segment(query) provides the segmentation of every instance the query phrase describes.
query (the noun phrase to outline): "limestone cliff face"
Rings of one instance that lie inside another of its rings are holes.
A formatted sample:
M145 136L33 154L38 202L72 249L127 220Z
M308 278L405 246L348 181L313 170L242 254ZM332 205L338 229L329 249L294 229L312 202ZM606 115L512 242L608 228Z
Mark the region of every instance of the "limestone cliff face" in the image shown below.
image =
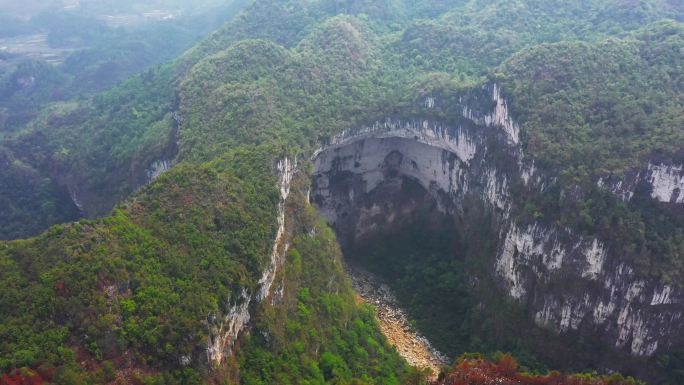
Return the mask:
M509 114L506 101L497 85L490 85L449 105L441 105L438 98L429 97L422 102L422 111L409 118L388 118L368 126L342 132L314 154L315 168L311 198L336 229L342 242L352 242L408 213L410 206L367 199L369 195L388 188L406 178L418 183L435 201L438 210L461 215L465 206L477 201L492 218L492 232L497 239L497 251L490 268L502 290L522 304L537 324L552 328L561 333L573 330L585 335L599 338L606 345L634 356L648 356L684 346L684 294L681 289L639 276L633 268L607 246L608 240L580 235L573 229L539 221L522 220L512 186L521 185L542 192L554 181L554 176L539 171L525 155L520 145L520 127ZM640 179L652 185L652 197L663 202L683 203L684 199L684 175L680 166L652 164L620 185L608 179L600 181L622 199L629 199ZM437 107L448 114L431 113Z
M278 177L278 185L280 192L280 198L277 209L277 230L267 265L258 282L258 287L254 293L244 288L238 298L228 298L228 311L221 315L211 314L208 318L209 330L210 334L206 350L207 360L211 365L218 366L223 363L225 358L232 354L232 350L241 332L247 328L252 317L250 311L254 305L264 300L270 296L272 301L277 301L276 297L281 294L278 290L273 291L273 285L278 271L284 262L284 257L289 246L286 239L285 226L285 204L290 192L290 184L296 169L297 162L286 157L278 161L276 166Z
M634 195L636 189L639 184L645 184L650 191L651 197L660 202L678 205L684 204L684 165L679 164L666 160L659 160L646 163L641 168L628 172L622 176L607 175L598 179L597 184L608 189L624 201L630 201Z

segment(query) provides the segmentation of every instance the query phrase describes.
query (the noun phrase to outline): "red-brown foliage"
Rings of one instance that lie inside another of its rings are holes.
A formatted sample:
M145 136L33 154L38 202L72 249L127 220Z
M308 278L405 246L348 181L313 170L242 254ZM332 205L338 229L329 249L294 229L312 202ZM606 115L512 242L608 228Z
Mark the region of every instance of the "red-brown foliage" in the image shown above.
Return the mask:
M483 359L463 359L442 379L432 383L432 385L634 385L635 381L612 377L593 377L574 375L566 375L555 371L544 375L531 375L518 372L518 365L515 359L509 355L503 355L497 364Z
M29 368L23 368L21 369L15 369L11 374L4 373L0 379L0 385L42 385L48 382L52 375L52 370L40 370L40 372Z
M60 296L67 296L68 294L68 288L67 290L65 283L62 281L60 281L56 283L54 287L55 293Z

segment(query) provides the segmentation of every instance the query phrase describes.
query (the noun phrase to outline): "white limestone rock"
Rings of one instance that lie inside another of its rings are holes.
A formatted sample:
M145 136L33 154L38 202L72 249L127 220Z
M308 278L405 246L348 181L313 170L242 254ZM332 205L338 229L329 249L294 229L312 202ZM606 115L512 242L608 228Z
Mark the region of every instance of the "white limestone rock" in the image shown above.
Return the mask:
M586 247L585 251L586 261L586 265L582 273L582 277L593 279L597 279L601 273L603 269L603 265L605 261L607 253L605 247L596 239L594 239L590 246Z
M684 178L683 167L680 165L670 165L658 164L660 165L649 164L647 180L651 184L652 188L651 196L661 202L684 203Z
M220 365L227 355L231 354L235 342L244 328L248 325L251 317L249 307L252 302L261 302L269 295L279 268L282 264L288 245L284 240L285 234L285 204L290 192L290 185L297 166L296 158L293 162L288 158L284 158L277 163L280 198L277 209L277 220L278 226L267 268L264 271L258 283L259 287L255 294L250 294L244 289L235 303L229 306L229 310L222 318L220 322L210 322L208 344L206 350L208 361L216 366ZM215 315L209 319L216 319Z
M172 161L163 159L157 160L152 163L147 171L147 175L148 183L152 181L162 174L170 169L172 165Z

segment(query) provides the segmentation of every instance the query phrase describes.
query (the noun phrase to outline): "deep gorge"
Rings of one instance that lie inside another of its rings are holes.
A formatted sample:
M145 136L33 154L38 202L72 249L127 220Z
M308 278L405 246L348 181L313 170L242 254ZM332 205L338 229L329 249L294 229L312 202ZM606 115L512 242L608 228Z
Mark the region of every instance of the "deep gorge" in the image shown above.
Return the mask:
M50 10L27 9L26 15L0 13L0 70L0 384L119 385L440 385L471 384L684 385L684 3L680 0L601 1L325 0L97 0L29 0ZM70 51L63 61L12 51L12 43L39 33L49 45ZM121 29L96 15L127 15L130 11L150 21Z
M684 325L679 289L642 276L609 249L609 240L587 237L574 230L526 216L518 201L521 191L543 190L554 183L554 177L539 170L524 155L519 139L519 128L508 114L506 102L495 85L489 85L461 104L445 102L454 113L433 112L440 99L430 97L421 102L422 113L402 118L388 118L369 126L343 132L315 154L311 199L335 230L346 257L364 264L407 288L411 286L401 272L425 269L431 264L449 270L461 280L452 281L451 286L428 280L421 284L441 288L441 293L463 297L456 305L448 297L434 303L432 322L420 322L421 314L412 314L430 339L441 338L452 354L479 346L453 330L467 330L482 340L479 348L490 346L536 354L543 363L566 369L593 367L603 370L617 370L655 380L661 375L654 359L658 353L679 349L684 341L678 332ZM435 321L435 312L460 314L464 319Z

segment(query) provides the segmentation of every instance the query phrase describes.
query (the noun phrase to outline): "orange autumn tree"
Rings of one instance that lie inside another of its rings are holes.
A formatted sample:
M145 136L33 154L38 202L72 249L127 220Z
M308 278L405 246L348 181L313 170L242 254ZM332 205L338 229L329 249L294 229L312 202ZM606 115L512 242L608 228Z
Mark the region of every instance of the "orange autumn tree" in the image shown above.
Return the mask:
M47 384L51 379L53 372L51 369L45 370L35 370L27 368L20 368L22 369L17 369L10 373L3 374L0 378L0 385L40 385Z

